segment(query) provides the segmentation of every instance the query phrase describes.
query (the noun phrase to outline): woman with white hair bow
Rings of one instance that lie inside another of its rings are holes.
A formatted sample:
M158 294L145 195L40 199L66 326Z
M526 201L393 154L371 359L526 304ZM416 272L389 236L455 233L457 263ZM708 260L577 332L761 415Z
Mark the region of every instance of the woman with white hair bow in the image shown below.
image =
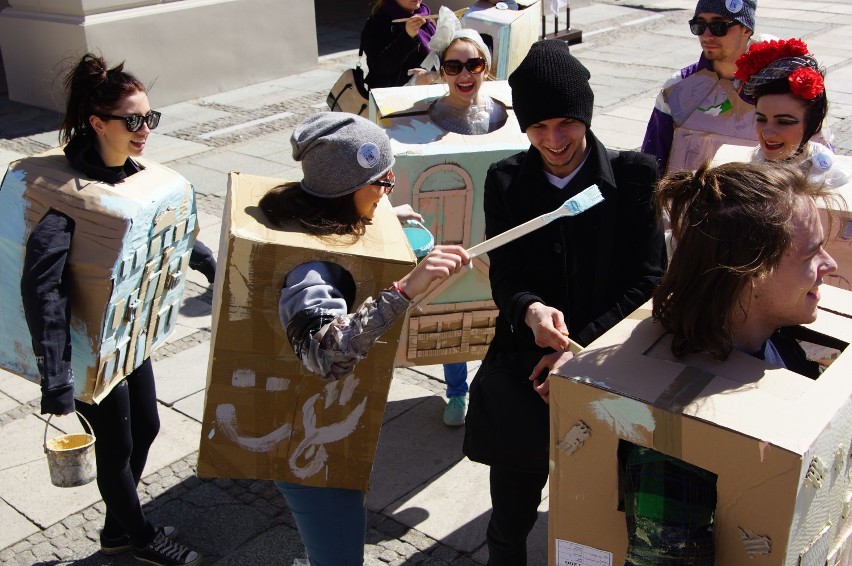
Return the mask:
M460 22L453 12L445 7L441 7L436 31L429 43L431 51L420 66L427 71L436 70L438 79L444 81L448 87L447 95L435 101L430 108L430 117L440 128L456 133L470 135L486 134L499 128L506 122L508 115L506 110L500 103L481 93L480 88L491 67L491 54L479 33L471 29L463 29ZM420 74L417 83L422 83L426 74Z

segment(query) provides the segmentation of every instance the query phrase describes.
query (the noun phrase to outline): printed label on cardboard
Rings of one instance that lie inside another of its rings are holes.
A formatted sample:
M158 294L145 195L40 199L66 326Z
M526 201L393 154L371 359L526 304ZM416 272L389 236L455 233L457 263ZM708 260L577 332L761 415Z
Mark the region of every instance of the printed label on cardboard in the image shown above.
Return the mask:
M558 539L556 541L556 562L557 566L612 566L612 553L569 541Z

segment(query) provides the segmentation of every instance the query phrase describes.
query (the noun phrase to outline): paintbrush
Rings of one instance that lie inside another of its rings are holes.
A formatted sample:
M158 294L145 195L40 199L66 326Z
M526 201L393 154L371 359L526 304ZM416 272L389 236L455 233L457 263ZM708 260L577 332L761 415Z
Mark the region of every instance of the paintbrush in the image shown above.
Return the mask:
M436 19L439 17L438 14L429 14L431 15L419 16L411 16L414 17L422 17L426 19ZM392 20L392 23L402 23L407 21L412 18L398 18L400 19L396 19Z
M559 218L578 215L603 201L604 199L597 185L593 184L570 199L554 211L542 215L526 222L470 248L466 251L472 259L477 256L488 252L542 227Z
M530 220L468 249L467 253L472 261L474 257L486 253L542 227L559 218L575 216L602 202L604 198L597 185L593 184L568 200L555 210ZM429 289L410 305L410 309L416 308L434 289ZM457 276L461 271L450 277Z

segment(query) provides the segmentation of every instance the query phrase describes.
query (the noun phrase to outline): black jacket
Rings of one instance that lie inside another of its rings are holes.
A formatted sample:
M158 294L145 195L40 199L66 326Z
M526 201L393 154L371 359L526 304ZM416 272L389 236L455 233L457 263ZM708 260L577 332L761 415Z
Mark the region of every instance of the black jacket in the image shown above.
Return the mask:
M407 73L409 69L418 68L429 52L416 36L412 39L405 31L405 22L393 24L391 18L384 10L380 10L368 19L362 33L361 44L366 55L369 72L365 81L370 88L378 88L402 86L410 79Z
M591 184L598 184L605 201L578 216L562 219L489 253L492 294L499 309L495 336L471 387L464 451L473 461L547 473L549 430L548 409L527 379L537 361L552 350L536 347L532 332L523 321L527 306L536 300L563 312L572 339L586 346L649 299L665 269L665 253L662 235L656 226L651 196L658 177L654 158L637 152L608 150L588 131L587 142L590 152L584 166L563 190L551 185L544 175L540 153L534 147L492 165L486 177L484 203L486 234L489 238L556 208Z

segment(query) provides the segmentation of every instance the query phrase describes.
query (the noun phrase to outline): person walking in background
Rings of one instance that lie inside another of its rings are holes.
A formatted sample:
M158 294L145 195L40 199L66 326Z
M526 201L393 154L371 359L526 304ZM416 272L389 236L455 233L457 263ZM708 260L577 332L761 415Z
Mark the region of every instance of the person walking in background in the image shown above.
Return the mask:
M783 162L797 165L808 175L812 182L834 189L848 183L851 173L842 167L830 148L814 140L822 131L828 107L827 96L823 79L824 73L804 42L794 39L756 43L737 60L736 78L743 83L743 94L754 101L756 106L755 127L759 145L751 155L751 162Z
M663 272L665 259L662 233L657 229L651 199L658 172L652 157L635 152L607 150L591 131L594 101L589 71L570 54L568 44L557 39L537 42L509 78L514 108L521 129L528 134L530 149L492 164L486 177L484 204L486 238L492 237L557 208L592 184L597 184L605 200L581 215L560 219L489 253L492 294L499 310L494 338L472 383L463 452L472 460L489 465L492 511L486 534L490 566L524 566L527 562L527 537L537 519L537 510L549 470L549 440L548 381L542 373L568 356L569 339L586 346L649 299Z
M668 269L653 297L652 315L672 336L672 353L678 357L700 352L725 361L735 350L764 360L769 366L785 368L815 380L821 372L819 364L808 359L789 327L815 321L821 283L838 266L822 246L824 234L814 199L827 196L824 186L809 181L799 169L778 164L731 163L712 168L702 165L696 173L681 171L661 180L656 196L660 218L669 218L677 244ZM716 502L716 475L710 472L657 451L626 442L618 449L628 541L626 566L653 566L673 564L711 566L716 562L713 537Z
M71 369L71 305L74 300L70 267L74 246L75 221L52 208L38 223L27 240L21 287L24 309L42 380L41 414L66 415L78 411L88 420L96 437L95 448L98 487L106 507L105 523L100 535L101 551L106 554L115 554L131 550L138 561L156 565L196 565L202 561L199 554L174 540L175 528L170 526L158 527L151 523L142 510L137 491L150 448L160 428L153 371L150 358L145 359L97 404L75 400L74 380ZM65 78L67 101L61 131L65 154L71 166L87 178L118 186L127 178L144 169L134 158L143 154L150 131L158 126L160 114L150 108L144 85L134 76L123 70L123 63L110 69L101 57L86 53Z
M641 150L656 157L660 176L672 171L693 170L700 164L714 155L722 144L753 145L756 140L753 127L754 107L739 96L733 83L737 60L747 49L754 35L756 0L699 0L689 26L691 33L699 38L702 52L698 62L682 69L666 81L657 97L647 128Z
M309 234L321 237L333 234L352 236L353 245L365 232L365 225L372 221L376 207L394 187L393 165L394 158L389 138L379 126L354 114L328 112L312 115L296 127L291 138L294 159L302 164L304 180L274 188L261 199L259 206L275 226L297 221ZM279 316L293 349L309 371L326 380L346 377L393 322L407 311L412 298L426 291L433 282L445 280L470 260L461 246L436 246L410 273L397 282L388 282L388 288L353 310L355 283L349 273L333 262L313 261L297 266L285 276L279 302ZM363 564L366 527L365 493L358 490L310 486L278 481L276 485L285 498L294 517L311 566L359 566Z
M405 85L413 74L426 72L420 68L420 63L430 52L428 44L436 29L435 22L425 17L431 14L429 7L420 0L375 0L369 17L362 32L361 43L367 58L368 74L364 80L370 88L392 87ZM394 23L394 19L403 21Z

